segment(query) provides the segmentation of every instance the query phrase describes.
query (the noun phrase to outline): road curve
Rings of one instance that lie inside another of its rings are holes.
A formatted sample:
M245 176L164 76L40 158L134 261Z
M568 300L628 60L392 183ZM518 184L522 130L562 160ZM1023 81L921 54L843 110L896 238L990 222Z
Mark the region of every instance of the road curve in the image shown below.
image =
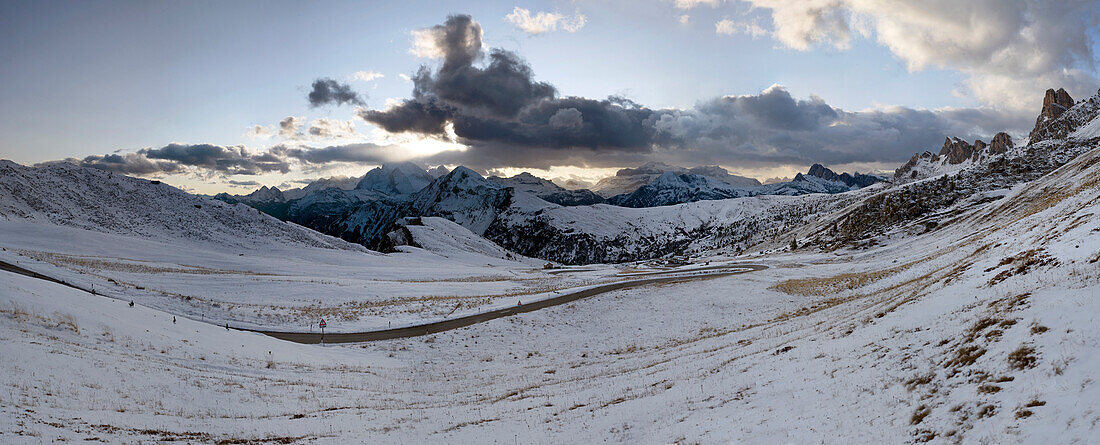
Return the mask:
M346 343L385 340L421 336L459 328L500 318L563 304L611 291L644 286L652 284L681 282L722 277L758 271L769 268L765 265L753 264L734 264L734 265L656 272L641 275L684 273L707 271L707 273L688 275L679 275L623 281L606 284L537 301L439 321L404 327L371 331L348 333L328 333L323 336L325 343ZM319 344L323 338L321 333L273 331L231 327L237 330L260 333L283 340L305 344ZM60 284L95 295L103 295L92 291L0 260L0 270L7 271Z
M563 304L584 298L616 290L638 287L660 283L672 283L714 278L753 272L769 268L767 266L756 264L739 264L727 266L723 271L692 275L685 275L624 281L602 285L546 299L459 317L417 325L372 331L348 333L328 333L324 335L324 343L346 343L385 340L422 336L464 327L491 320ZM284 340L304 344L317 344L321 342L321 333L270 331L239 328L243 330L260 333Z

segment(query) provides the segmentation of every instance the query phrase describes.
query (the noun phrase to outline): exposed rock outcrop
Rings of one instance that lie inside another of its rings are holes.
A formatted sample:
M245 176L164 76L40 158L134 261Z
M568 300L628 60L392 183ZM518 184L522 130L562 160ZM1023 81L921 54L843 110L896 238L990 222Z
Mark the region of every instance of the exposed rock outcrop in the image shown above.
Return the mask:
M975 147L965 141L958 138L954 138L948 137L945 141L944 145L938 155L945 157L950 164L959 164L973 157L975 152ZM974 145L979 145L984 148L985 144L981 141L977 140Z
M994 137L991 142L988 150L990 154L998 154L1003 153L1014 146L1010 136L1004 132L999 132Z
M916 154L907 162L896 170L894 177L896 182L904 182L937 175L952 169L947 167L965 163L966 161L977 162L997 154L1003 153L1014 146L1010 136L1003 132L999 132L993 138L990 145L979 139L972 144L955 137L947 137L943 146L938 154L927 152Z
M873 175L861 174L857 172L853 174L845 173L838 174L826 167L820 164L813 164L809 169L808 174L825 180L843 183L847 185L862 188L873 184L883 179Z
M1064 89L1060 88L1058 90L1048 89L1046 92L1042 109L1036 120L1036 124L1029 136L1029 144L1037 142L1041 140L1050 138L1063 139L1068 133L1064 127L1055 125L1050 125L1066 111L1074 105L1074 100Z

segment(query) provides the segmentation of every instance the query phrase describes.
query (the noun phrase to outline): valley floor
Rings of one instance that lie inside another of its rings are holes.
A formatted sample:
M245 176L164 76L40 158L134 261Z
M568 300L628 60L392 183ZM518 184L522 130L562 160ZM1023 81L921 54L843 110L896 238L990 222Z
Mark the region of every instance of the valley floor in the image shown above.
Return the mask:
M156 293L202 291L256 310L222 312L259 323L273 302L314 289L325 297L298 297L295 304L340 297L342 289L424 292L438 287L437 294L506 293L519 286L582 286L624 271L599 265L589 272L556 275L513 261L482 266L449 258L426 264L427 255L386 270L374 255L316 251L274 252L246 267L236 252L175 250L143 241L4 222L4 257L43 267L75 282L106 269L124 272L136 305L20 275L0 271L0 442L126 441L405 443L417 441L497 443L625 442L884 443L936 441L975 443L1088 443L1100 434L1100 333L1095 329L1100 303L1100 191L1093 169L1100 155L1096 149L1043 180L1018 187L1001 200L918 235L890 234L872 249L778 253L738 259L770 265L769 269L742 275L616 291L541 310L423 337L345 345L302 345L195 321L185 298ZM247 287L226 273L198 271L249 271ZM516 273L520 280L472 279ZM87 259L111 248L111 259ZM419 273L432 279L396 282ZM1071 184L1051 193L1050 184ZM368 278L355 271L379 270Z

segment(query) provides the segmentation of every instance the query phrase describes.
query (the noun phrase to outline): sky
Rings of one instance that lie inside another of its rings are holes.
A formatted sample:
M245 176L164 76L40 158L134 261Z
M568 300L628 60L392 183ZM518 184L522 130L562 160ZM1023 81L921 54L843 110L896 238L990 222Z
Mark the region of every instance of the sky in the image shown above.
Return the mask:
M817 162L842 171L890 171L918 151L937 150L946 136L987 139L1004 130L1020 141L1031 128L1047 88L1065 87L1077 100L1095 93L1100 84L1096 48L1100 18L1100 1L972 0L905 2L897 0L616 0L451 2L410 0L401 2L9 2L0 3L0 158L28 164L64 161L167 181L190 191L242 193L262 185L292 187L319 177L362 174L380 163L411 160L427 167L465 165L488 174L534 173L551 179L588 181L651 161L685 166L720 165L736 174L764 179L792 175Z

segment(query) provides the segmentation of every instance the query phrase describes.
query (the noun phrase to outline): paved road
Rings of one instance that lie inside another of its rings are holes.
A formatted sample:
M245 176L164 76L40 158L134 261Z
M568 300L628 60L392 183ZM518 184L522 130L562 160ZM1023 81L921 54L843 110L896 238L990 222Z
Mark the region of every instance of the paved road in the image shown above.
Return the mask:
M412 326L354 333L329 333L324 335L324 343L343 343L385 340L421 336L464 327L491 320L563 304L584 298L616 290L638 287L654 284L683 282L721 277L746 273L767 269L767 266L755 264L737 264L725 266L715 266L688 270L656 272L656 274L683 273L679 275L640 279L611 283L542 300L465 316ZM321 333L271 331L242 328L233 329L260 333L288 341L306 344L317 344L322 341ZM51 277L37 273L13 264L0 261L0 269L32 277L57 283L96 295L102 295Z
M584 298L616 290L638 287L660 283L672 283L714 278L765 270L768 266L753 264L739 264L727 266L720 270L712 268L706 273L634 280L611 283L542 300L465 316L412 326L363 332L347 333L328 333L324 335L324 343L339 343L362 342L403 338L421 336L464 327L491 320L563 304ZM243 329L260 333L284 340L307 344L316 344L321 342L321 333L287 332Z
M2 261L0 261L0 270L3 270L19 274L60 284L72 288L86 292L96 294L94 291L87 289L62 281L58 279L37 273L13 264Z

